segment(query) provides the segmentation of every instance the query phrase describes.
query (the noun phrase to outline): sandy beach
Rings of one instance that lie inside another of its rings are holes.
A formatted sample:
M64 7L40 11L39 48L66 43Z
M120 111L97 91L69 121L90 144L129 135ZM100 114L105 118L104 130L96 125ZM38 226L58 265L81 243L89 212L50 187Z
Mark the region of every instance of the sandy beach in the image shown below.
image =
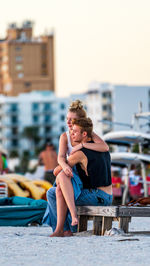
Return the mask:
M85 265L89 266L102 265L150 265L150 257L149 253L150 247L150 227L149 218L133 218L130 227L129 231L140 231L136 233L132 233L124 235L117 234L112 236L94 236L91 234L92 222L89 223L88 228L88 232L77 233L75 236L62 238L50 238L49 236L52 231L50 227L37 226L21 227L0 227L0 244L1 248L0 257L0 265L40 265L38 266L47 265ZM113 228L117 228L118 224L113 222ZM145 231L144 233L140 232Z

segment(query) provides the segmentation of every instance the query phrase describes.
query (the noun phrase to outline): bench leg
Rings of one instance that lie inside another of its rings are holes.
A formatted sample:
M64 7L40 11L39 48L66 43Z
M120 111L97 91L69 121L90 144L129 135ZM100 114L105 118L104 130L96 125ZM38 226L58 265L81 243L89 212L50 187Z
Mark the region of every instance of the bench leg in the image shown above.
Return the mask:
M131 218L129 217L120 217L119 220L119 228L121 229L126 233L128 233L129 225L130 220L131 222Z
M96 216L94 216L93 219L93 234L96 235L101 235L102 229L102 217Z
M112 227L112 222L113 218L111 217L102 217L102 230L101 235L105 235L104 234L106 230L110 230Z
M78 232L86 231L87 230L87 226L88 216L85 216L82 215L78 216L79 221L78 228Z

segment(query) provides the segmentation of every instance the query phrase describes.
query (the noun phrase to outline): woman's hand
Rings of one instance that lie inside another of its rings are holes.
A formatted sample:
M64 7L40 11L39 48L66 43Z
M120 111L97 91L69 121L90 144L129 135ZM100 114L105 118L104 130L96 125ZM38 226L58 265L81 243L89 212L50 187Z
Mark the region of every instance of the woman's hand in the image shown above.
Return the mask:
M63 170L65 174L69 177L73 177L73 175L72 168L68 165L67 165L63 167Z
M79 144L73 147L72 151L71 151L70 155L74 154L74 153L82 148L83 148L83 147L82 143Z

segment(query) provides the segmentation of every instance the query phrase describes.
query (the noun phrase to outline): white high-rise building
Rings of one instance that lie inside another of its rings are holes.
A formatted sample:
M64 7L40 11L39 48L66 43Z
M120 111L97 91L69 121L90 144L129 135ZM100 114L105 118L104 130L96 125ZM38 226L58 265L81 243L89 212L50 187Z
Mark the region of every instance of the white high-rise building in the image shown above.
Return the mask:
M137 86L117 85L113 85L108 83L104 83L92 82L89 86L89 88L85 95L85 102L87 110L88 116L92 119L94 126L94 130L98 135L102 135L110 131L115 130L127 130L133 126L135 130L137 130L136 125L133 120L134 114L139 111L139 104L141 101L144 112L150 112L150 86ZM145 131L149 130L148 126L146 127L142 126L141 130Z
M39 139L36 145L38 147L43 144L47 141L52 142L58 150L58 142L60 134L65 131L66 124L65 119L69 100L66 98L57 98L53 92L30 92L32 93L21 94L15 97L8 97L1 95L0 98L0 144L8 150L8 152L15 150L21 153L25 150L32 152L31 142L30 139L25 138L23 134L25 128L30 127L34 127L36 128Z

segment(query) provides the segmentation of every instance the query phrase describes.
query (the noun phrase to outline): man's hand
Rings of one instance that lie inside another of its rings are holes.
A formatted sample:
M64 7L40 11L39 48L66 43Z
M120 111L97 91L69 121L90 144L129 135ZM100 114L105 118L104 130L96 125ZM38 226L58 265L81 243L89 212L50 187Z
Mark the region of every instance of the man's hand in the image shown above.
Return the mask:
M74 154L75 152L79 150L83 147L81 143L73 147L72 151L71 151L70 155Z

